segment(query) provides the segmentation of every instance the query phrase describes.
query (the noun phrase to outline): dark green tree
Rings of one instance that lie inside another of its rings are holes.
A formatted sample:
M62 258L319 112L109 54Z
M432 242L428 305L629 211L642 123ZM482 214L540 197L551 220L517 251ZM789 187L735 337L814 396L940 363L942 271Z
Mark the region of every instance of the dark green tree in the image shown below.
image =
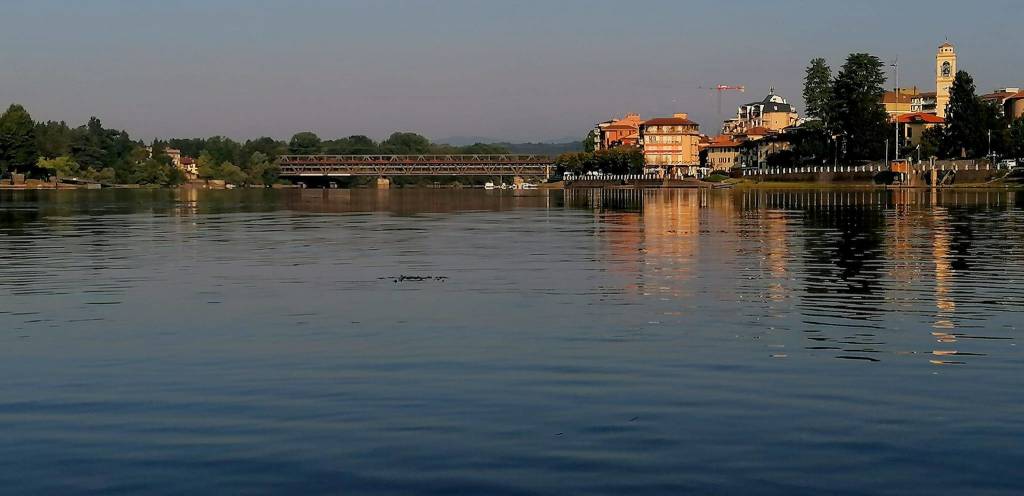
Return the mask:
M592 129L587 135L584 139L581 144L584 152L591 152L595 151L596 147L596 142L598 138L598 134L596 130Z
M370 138L363 135L354 135L347 138L350 147L349 152L350 154L359 155L371 155L379 152L379 146Z
M379 150L385 154L428 154L431 150L431 145L428 139L421 135L415 133L403 132L397 132L392 134L389 138L380 143Z
M35 124L30 115L23 106L12 104L0 117L0 174L11 172L29 172L33 170L39 158L39 153L35 135Z
M1007 155L1017 160L1019 166L1024 166L1024 115L1015 119L1009 129L1008 138Z
M991 124L992 116L976 93L976 89L972 76L965 71L958 71L950 91L950 100L946 112L946 119L947 123L943 145L944 155L951 157L979 157L988 153L988 132Z
M806 69L804 83L803 96L805 103L805 114L809 117L815 118L824 123L824 129L829 130L829 125L832 120L832 112L834 108L834 101L832 71L824 58L816 58L811 60L810 64Z
M279 157L288 153L288 144L284 142L268 137L261 137L261 138L246 141L242 148L242 154L251 160L255 153L261 153L268 161L274 161Z
M321 140L314 132L301 132L294 135L291 139L288 147L289 153L299 155L308 155L320 153L321 144Z
M833 89L835 105L835 128L843 133L846 144L846 158L850 160L872 160L881 159L885 153L885 142L888 137L889 127L887 115L881 101L884 91L883 86L886 80L883 63L878 57L864 53L855 53L849 55L836 78Z
M74 131L64 122L47 121L49 122L36 124L36 128L35 133L40 156L49 159L54 159L60 157L69 155L71 151L71 144L74 137Z
M920 149L920 156L922 161L926 161L932 157L939 157L941 152L944 135L941 127L932 127L924 131L921 136Z

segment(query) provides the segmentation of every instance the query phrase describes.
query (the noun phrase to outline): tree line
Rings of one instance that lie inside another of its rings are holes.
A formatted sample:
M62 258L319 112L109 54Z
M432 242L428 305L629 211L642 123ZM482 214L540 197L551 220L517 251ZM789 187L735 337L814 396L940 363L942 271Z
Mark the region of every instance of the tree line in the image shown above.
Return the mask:
M200 179L220 179L236 185L268 185L278 181L277 159L284 154L495 154L509 153L507 146L478 143L466 147L432 143L424 136L409 132L397 132L378 142L366 136L358 135L334 139L322 139L313 132L299 132L287 141L264 137L241 142L226 137L155 139L148 148L143 141L131 138L126 131L105 128L95 116L82 126L72 127L64 122L35 122L23 106L13 103L0 117L0 177L12 173L22 173L34 178L61 177L76 177L110 183L170 186L180 184L186 180L183 172L176 168L166 150L179 149L182 156L196 158Z
M555 165L559 173L571 172L577 175L581 175L591 172L599 172L607 174L641 174L644 168L644 156L642 150L637 147L621 147L603 150L563 153L556 158Z
M894 125L889 119L882 101L886 84L885 65L878 57L863 52L849 55L836 76L824 58L814 58L806 69L803 94L807 116L814 119L799 128L790 139L795 143L794 158L801 163L818 163L839 160L846 162L880 160L886 156L895 157ZM979 158L988 154L991 135L991 152L1001 156L1024 157L1024 118L1013 119L1004 115L999 107L983 100L977 94L973 79L966 71L958 71L951 89L945 125L932 128L923 134L920 150L903 147L900 151L900 158L918 154L923 157L954 158Z

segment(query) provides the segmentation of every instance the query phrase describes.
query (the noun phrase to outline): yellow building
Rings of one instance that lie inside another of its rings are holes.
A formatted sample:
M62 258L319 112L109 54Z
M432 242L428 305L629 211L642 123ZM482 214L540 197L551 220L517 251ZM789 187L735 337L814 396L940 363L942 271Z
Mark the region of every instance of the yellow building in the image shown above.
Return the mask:
M677 113L672 117L652 119L644 122L640 127L640 135L646 165L650 167L659 167L667 170L684 167L691 168L699 166L700 162L699 154L700 142L699 125L695 122L688 119L688 113Z
M939 48L936 57L936 115L943 118L946 118L946 111L950 98L950 90L953 84L957 70L957 57L954 46L948 42L944 42Z
M926 113L919 112L908 114L900 115L897 119L903 135L905 146L916 146L920 144L922 136L926 130L945 124L945 119L935 115Z
M795 108L784 98L774 93L774 88L771 88L769 95L760 101L747 104L739 107L736 118L725 121L722 134L734 135L742 133L751 128L765 128L772 131L779 131L799 123L799 117Z
M714 138L707 146L708 153L707 164L710 169L715 170L723 170L727 171L735 167L740 166L740 149L742 142L725 135L721 135Z
M895 120L899 115L906 114L913 112L914 105L920 94L916 86L911 88L901 88L898 90L887 91L883 94L882 103L891 120Z

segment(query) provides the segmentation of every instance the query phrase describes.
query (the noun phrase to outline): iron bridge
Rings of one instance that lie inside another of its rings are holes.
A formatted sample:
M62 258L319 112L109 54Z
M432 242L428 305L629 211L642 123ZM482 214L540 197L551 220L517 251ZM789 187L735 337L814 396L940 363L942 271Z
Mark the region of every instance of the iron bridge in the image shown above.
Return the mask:
M406 176L512 176L549 178L554 168L554 158L543 155L485 154L467 155L286 155L279 158L280 176L287 177Z

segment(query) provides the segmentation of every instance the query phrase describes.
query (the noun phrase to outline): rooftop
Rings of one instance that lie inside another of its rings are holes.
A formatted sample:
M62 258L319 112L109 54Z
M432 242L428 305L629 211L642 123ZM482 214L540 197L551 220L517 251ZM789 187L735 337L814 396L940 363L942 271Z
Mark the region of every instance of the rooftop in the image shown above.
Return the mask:
M906 124L909 123L920 123L941 124L945 123L945 119L936 115L922 112L917 112L913 113L898 116L898 122Z

